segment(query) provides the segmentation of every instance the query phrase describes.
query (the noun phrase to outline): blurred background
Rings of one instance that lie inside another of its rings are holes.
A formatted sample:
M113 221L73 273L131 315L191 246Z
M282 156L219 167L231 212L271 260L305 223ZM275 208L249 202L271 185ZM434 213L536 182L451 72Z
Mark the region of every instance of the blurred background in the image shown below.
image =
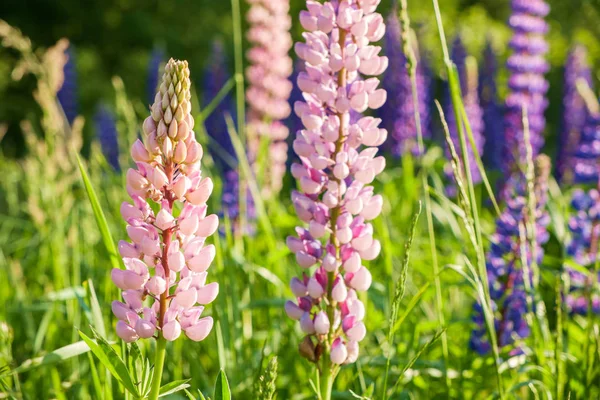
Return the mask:
M39 0L8 0L0 3L0 17L19 29L32 40L34 48L52 46L59 38L68 38L71 43L76 72L78 76L76 92L78 112L90 122L100 103L114 105L115 97L111 77L116 76L122 77L127 95L132 101L138 114L143 116L148 106L148 80L152 70L153 54L189 60L193 79L200 93L203 68L211 61L211 47L214 40L222 40L231 61L233 52L231 10L229 1L193 0L161 1L123 0L116 1L74 0L49 1ZM552 26L549 37L551 49L549 56L553 68L548 77L550 81L550 106L547 112L550 133L556 131L561 100L562 69L570 46L575 42L587 45L592 66L600 59L600 43L596 39L600 34L600 0L550 0L551 10L548 20ZM511 11L508 0L444 0L441 5L448 38L460 32L470 54L480 59L486 39L490 38L499 57L503 60L507 57L506 45L511 34L505 23ZM5 154L16 157L22 156L25 150L23 137L18 124L28 113L39 112L31 93L35 83L32 76L16 83L10 76L18 55L2 47L0 53L0 97L6 100L0 103L0 123L7 124L8 131L1 144ZM411 17L418 32L419 40L434 67L434 75L442 71L438 39L431 1L409 0ZM85 149L95 134L93 123L84 126ZM291 0L292 16L296 15L305 5L303 0ZM293 32L296 40L301 29L297 18L293 18ZM384 0L381 7L384 16L391 7L391 0ZM502 97L506 86L502 83L505 75L501 69L499 87ZM553 140L547 140L547 146L553 146ZM223 68L233 68L231 62ZM244 14L248 5L242 4Z
M0 284L0 381L15 398L99 398L98 393L114 392L114 398L123 398L116 382L102 372L100 362L84 355L32 370L46 353L80 341L79 328L89 333L89 324L110 340L116 339L109 303L120 295L109 277L110 262L88 200L75 157L79 149L115 240L127 237L118 206L127 199L123 172L131 162L127 147L135 140L153 97L159 65L170 57L188 60L192 73L194 114L211 101L217 90L204 72L220 57L213 44L220 41L225 54L220 71L233 75L233 28L231 6L228 0L0 0L0 18L32 40L22 53L9 46L0 46ZM296 323L285 316L283 305L292 295L286 283L301 271L284 242L299 222L288 196L293 186L289 173L282 193L266 201L267 214L259 211L255 235L232 235L224 223L223 234L214 238L218 253L209 278L220 283L221 294L208 309L218 323L213 334L198 346L179 339L170 347L165 380L192 378L193 388L209 393L219 368L225 368L238 399L252 399L252 385L272 353L279 356L280 373L277 384L280 399L312 399L308 383L314 368L297 355L296 348L302 336ZM438 344L422 354L418 351L432 339L439 328L434 293L432 259L423 215L415 240L405 299L402 304L405 320L397 332L390 376L403 382L396 398L487 398L495 393L491 357L479 357L468 349L475 293L463 277L446 269L441 276L444 317L448 325L449 385L444 384L444 357ZM400 161L392 159L374 185L385 199L383 216L373 221L375 233L382 242L382 256L370 263L375 281L367 296L368 334L359 363L344 369L338 380L337 399L353 399L347 388L370 397L375 383L380 384L387 350L388 316L410 223L422 193L416 167L409 154ZM561 123L564 65L569 51L576 42L586 46L595 81L600 63L600 0L549 0L550 84L545 153L555 155ZM506 0L440 0L448 43L460 33L469 53L479 60L489 40L499 59L498 91L501 98L505 97L508 74L503 66L508 54L510 2ZM445 194L443 145L430 147L422 163L431 168L432 206L441 266L463 262L467 239L462 224ZM554 183L551 209L553 224L544 259L541 289L553 327L555 285L565 258L568 199ZM408 0L412 24L435 81L436 99L443 99L445 83L440 45L431 0ZM36 76L36 63L27 63L28 48L43 62L46 50L65 38L56 49L70 56L64 71L66 85L58 96L68 120L82 115L63 133L62 112L57 112L54 93L45 93ZM582 362L587 356L580 345L591 336L582 323L569 324L570 340L568 372L572 393L598 393L597 375L588 374ZM212 147L208 147L202 168L216 179L209 212L221 213L225 201L218 169L211 161ZM525 364L503 366L517 393L528 396L523 384L532 368ZM292 34L297 41L302 31L296 15L306 6L304 0L291 0ZM119 140L116 153L101 152L98 138L107 130ZM495 216L488 202L482 201L482 232L493 233ZM385 17L393 7L392 0L382 0L381 11ZM9 380L4 369L18 367L22 373ZM198 123L197 138L205 145L208 141ZM413 357L419 358L405 375L402 369ZM243 32L248 4L241 0ZM152 353L151 341L143 341L142 351ZM596 382L594 392L586 392L585 382ZM225 128L208 133L227 136ZM121 170L114 168L113 160L121 161ZM98 390L113 383L114 390Z

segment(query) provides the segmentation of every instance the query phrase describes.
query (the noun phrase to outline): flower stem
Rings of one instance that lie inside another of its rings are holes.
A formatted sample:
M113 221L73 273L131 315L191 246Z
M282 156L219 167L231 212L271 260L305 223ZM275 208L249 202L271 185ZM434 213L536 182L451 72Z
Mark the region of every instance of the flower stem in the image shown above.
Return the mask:
M333 387L334 377L332 373L331 363L327 356L325 357L323 363L323 368L321 372L320 387L320 396L319 400L331 400L332 389Z
M148 399L151 400L158 400L160 390L166 352L166 346L167 342L165 338L161 335L157 341L157 345L155 359L153 379L150 393Z

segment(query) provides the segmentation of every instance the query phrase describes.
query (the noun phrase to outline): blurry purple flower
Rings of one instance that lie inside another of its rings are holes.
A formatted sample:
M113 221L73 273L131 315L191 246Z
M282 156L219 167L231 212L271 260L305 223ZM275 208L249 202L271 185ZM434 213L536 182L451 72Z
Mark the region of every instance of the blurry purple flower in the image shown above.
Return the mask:
M522 262L523 256L528 261L530 274L533 254L530 243L521 244L519 225L524 224L530 214L527 205L527 183L524 175L516 171L507 182L505 189L506 207L496 222L496 230L492 237L492 243L487 255L486 263L490 295L495 315L495 324L499 347L511 346L517 339L526 338L530 331L525 319L527 308L525 278ZM549 238L546 228L550 220L545 208L547 200L548 180L551 168L549 159L545 156L538 156L536 163L535 197L537 202L535 211L536 219L536 263L541 263L543 256L543 246ZM481 354L487 353L490 349L481 304L475 303L473 320L475 324L470 343L472 349ZM527 254L521 254L524 247Z
M94 116L94 122L96 130L96 134L100 142L103 153L110 166L116 171L120 171L121 169L119 161L119 154L118 133L115 118L111 110L105 105L100 105L97 110Z
M489 40L484 51L483 63L480 70L479 89L479 94L481 106L483 110L484 134L485 139L484 152L484 162L488 168L495 170L501 169L502 161L502 151L504 144L504 129L502 121L502 117L503 113L502 108L498 101L497 85L496 81L498 68L497 59L496 55Z
M77 73L75 59L75 54L72 46L69 46L66 51L67 61L63 68L64 80L62 86L58 92L57 96L69 124L72 124L79 112L78 95Z
M388 93L388 99L385 105L379 110L378 115L382 118L384 127L390 132L390 138L384 146L391 148L392 153L398 157L408 151L418 154L417 135L414 112L414 101L412 93L412 83L406 63L406 58L402 50L401 29L397 10L395 6L387 18L387 27L384 39L386 52L389 59L389 66L384 75L382 85ZM420 115L423 139L430 138L431 134L429 123L430 117L430 79L426 71L426 67L421 60L417 65L416 74L418 97L418 107Z
M543 134L546 122L544 115L548 102L546 95L548 84L543 75L550 69L544 57L548 50L548 45L544 37L548 30L548 26L544 19L549 12L549 6L542 0L512 0L512 14L509 20L509 25L513 30L513 36L510 43L513 53L508 60L507 65L510 75L508 84L509 88L509 94L506 99L505 122L505 141L503 169L507 177L525 161L525 144L522 117L524 104L527 108L531 143L534 158L539 153L544 144Z

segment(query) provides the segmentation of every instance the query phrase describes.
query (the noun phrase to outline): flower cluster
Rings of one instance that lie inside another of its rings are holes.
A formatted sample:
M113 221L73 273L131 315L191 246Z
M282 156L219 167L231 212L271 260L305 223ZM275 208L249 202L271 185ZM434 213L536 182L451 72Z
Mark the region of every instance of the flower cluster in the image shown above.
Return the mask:
M510 195L506 195L506 208L496 222L496 230L492 237L492 244L487 256L486 266L491 300L495 316L495 327L500 347L510 346L517 340L528 336L530 332L525 316L528 309L525 279L532 281L532 270L531 265L535 254L537 264L541 263L543 256L543 245L549 238L546 228L550 220L546 209L548 183L551 167L549 157L540 154L536 160L535 196L536 200L535 220L535 249L529 241L523 242L521 232L531 213L527 204L527 183L523 173L517 172L510 177L506 187L510 189ZM490 345L487 336L481 304L477 303L474 308L473 320L476 326L472 333L470 342L472 349L481 354L489 353ZM527 265L523 265L522 260L526 260Z
M544 18L549 12L549 6L542 0L512 0L512 14L509 20L509 24L514 33L510 43L513 53L507 61L507 67L511 75L508 84L510 91L506 99L505 127L504 170L507 176L513 171L519 168L519 161L525 159L525 142L523 122L523 106L527 107L531 144L534 157L539 153L544 143L543 132L545 128L545 121L544 112L548 104L546 94L549 85L544 76L550 67L544 57L548 50L548 45L544 37L548 30L548 26Z
M246 72L249 85L246 95L249 106L248 121L248 144L250 161L256 163L262 139L267 138L269 145L267 165L254 166L255 173L261 172L258 178L262 185L262 190L265 195L278 193L281 189L286 169L288 128L281 121L288 117L291 110L288 100L292 87L289 77L293 71L292 61L288 54L293 42L289 31L291 27L291 19L289 15L289 0L247 0L251 5L246 18L251 26L246 37L254 46L246 53L250 64Z
M574 183L581 184L597 184L600 177L599 171L600 159L600 114L589 112L587 116L585 125L582 131L574 156L574 170L573 177Z
M206 284L207 270L215 256L215 246L206 244L206 238L213 234L219 225L217 215L207 215L206 203L214 187L210 178L201 176L200 165L203 151L193 132L194 122L191 113L189 68L186 61L170 60L166 65L162 81L151 109L151 115L143 122L144 142L137 140L130 151L137 168L127 170L127 189L134 203L123 203L121 213L127 224L127 232L132 242L120 241L119 247L126 269L113 269L111 275L113 281L122 291L124 302L113 301L112 310L119 320L116 327L118 336L127 342L159 335L170 341L177 339L183 330L191 340L202 341L212 329L213 321L211 317L200 318L206 304L210 303L218 296L218 283ZM159 208L155 213L152 204Z
M381 39L385 32L383 17L375 12L380 0L347 0L320 2L307 0L308 11L301 11L300 21L306 31L303 35L305 41L295 44L296 53L305 63L305 72L299 73L298 84L304 94L304 101L295 102L294 108L305 128L297 133L293 146L301 161L292 166L292 175L298 180L300 191L291 195L298 217L309 226L296 228L297 236L289 237L287 243L299 265L307 270L302 279L292 279L291 288L298 301L289 301L285 308L290 317L300 321L301 329L308 335L301 346L302 354L316 362L323 353L334 365L354 362L358 355L358 344L366 335L364 322L365 308L355 292L367 291L371 283L371 275L362 260L373 260L380 253L380 242L373 238L373 226L368 222L381 213L383 198L375 194L371 183L385 167L385 159L381 156L376 157L377 149L387 138L387 130L379 128L380 119L357 115L369 109L377 109L385 103L386 91L378 88L380 81L376 78L363 78L364 75L378 75L384 72L388 63L387 57L378 56L382 48L369 44ZM316 265L316 271L308 269ZM355 113L355 122L350 116Z
M116 171L121 171L119 159L119 152L118 135L115 118L110 109L105 105L100 105L97 110L94 116L94 122L98 139L99 139L102 151L109 165Z
M573 194L571 204L574 214L569 221L569 227L572 237L571 241L567 249L569 256L573 257L574 261L584 268L593 265L596 261L598 250L598 241L600 237L600 194L597 189L592 189L587 192L581 189L576 189ZM592 293L592 305L594 313L600 314L600 296L597 285L600 280L600 272L594 280L593 273L586 273L566 265L570 278L570 292L567 296L566 302L570 311L575 314L586 315L588 308L588 298L584 293L592 287L596 288L595 293Z
M453 44L451 57L457 68L461 85L462 99L473 136L477 151L481 157L483 152L485 139L483 136L484 125L483 124L483 112L479 103L478 82L478 73L476 63L472 57L468 57L466 50L459 36L457 36ZM447 118L450 136L458 153L461 149L460 140L457 128L456 119L451 99L450 93L448 91L445 112L446 119ZM476 184L480 182L482 178L475 159L475 153L465 130L465 136L467 147L467 152L472 180ZM447 171L447 175L452 176L451 168L448 164ZM449 192L454 193L454 188L450 186Z
M479 82L479 95L481 107L483 111L484 135L485 139L484 150L484 161L487 166L494 170L500 170L502 163L502 152L504 140L504 131L501 122L503 113L502 108L498 102L497 84L496 82L498 66L495 52L490 42L488 42L484 53Z
M564 81L562 125L557 165L557 172L558 178L565 182L571 182L573 179L573 171L575 161L573 157L580 139L582 131L586 123L587 113L585 102L577 90L577 81L582 78L591 89L593 85L591 70L588 64L587 59L587 50L582 46L577 46L570 52L565 66Z
M382 84L388 93L388 100L379 113L384 121L385 127L390 133L390 139L388 145L395 156L400 156L406 152L418 153L417 132L414 111L414 103L411 80L407 66L407 61L402 49L400 21L395 7L387 18L387 28L385 36L385 47L389 60L389 67L384 76ZM418 98L418 109L421 121L421 129L423 138L428 138L432 135L429 128L430 114L429 106L431 94L430 89L431 82L422 61L417 64L416 75ZM419 54L416 48L414 53Z
M63 73L64 79L61 87L57 94L58 99L69 124L73 123L78 114L78 97L77 74L75 59L75 54L71 45L66 49L65 53L67 60L63 68Z

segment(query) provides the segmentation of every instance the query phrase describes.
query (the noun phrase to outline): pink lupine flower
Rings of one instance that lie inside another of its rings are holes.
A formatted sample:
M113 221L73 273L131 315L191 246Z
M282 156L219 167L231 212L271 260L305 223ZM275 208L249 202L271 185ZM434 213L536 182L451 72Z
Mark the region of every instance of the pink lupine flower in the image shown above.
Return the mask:
M374 11L381 0L344 0L321 2L307 0L307 11L301 11L300 21L305 30L304 42L296 43L295 51L305 64L305 71L299 73L298 84L303 92L304 101L295 102L294 109L305 128L297 132L293 147L301 162L292 165L291 172L298 182L300 191L292 194L293 203L299 217L307 226L296 228L297 236L288 237L287 243L300 266L307 269L303 278L294 278L290 285L297 302L288 301L284 308L290 317L299 321L301 329L307 336L301 346L301 352L316 362L323 356L322 373L335 372L338 365L355 362L358 356L358 343L366 336L364 304L358 299L357 292L369 290L372 280L371 274L362 262L376 258L382 247L373 236L373 227L369 222L381 213L383 198L375 193L370 185L385 166L385 159L377 154L377 149L386 139L387 131L379 127L381 120L373 117L350 118L350 114L380 108L386 101L386 92L379 88L379 79L367 76L380 74L387 68L388 58L379 55L381 48L371 44L382 39L385 29L382 16ZM315 351L307 351L307 342Z
M127 232L132 242L121 241L118 246L126 269L113 269L111 275L113 282L121 289L124 302L113 301L112 311L119 320L116 327L117 335L128 343L140 338L161 337L170 341L177 339L183 331L191 340L202 341L211 330L213 322L211 317L200 318L206 304L212 303L218 293L218 283L206 284L207 270L215 256L215 246L206 244L206 239L216 231L218 224L217 215L207 215L206 203L214 187L210 178L201 176L200 165L203 147L195 140L194 123L191 113L189 68L186 61L176 61L171 59L167 65L149 117L143 122L144 142L137 140L132 147L131 153L137 168L127 170L127 189L134 203L122 203L121 213L127 224ZM151 200L161 207L155 214L147 201ZM182 205L180 214L174 212L177 201Z
M263 167L265 173L258 177L265 195L279 192L286 169L288 129L281 121L288 117L291 111L288 101L293 86L288 77L292 74L292 61L288 54L292 44L290 32L291 20L289 13L289 0L248 0L250 7L247 16L250 27L246 36L252 46L247 55L250 65L245 72L249 85L246 95L249 107L248 120L248 148L250 161L256 163L262 139L267 138L269 145L268 160ZM255 173L258 173L259 166L255 164Z

